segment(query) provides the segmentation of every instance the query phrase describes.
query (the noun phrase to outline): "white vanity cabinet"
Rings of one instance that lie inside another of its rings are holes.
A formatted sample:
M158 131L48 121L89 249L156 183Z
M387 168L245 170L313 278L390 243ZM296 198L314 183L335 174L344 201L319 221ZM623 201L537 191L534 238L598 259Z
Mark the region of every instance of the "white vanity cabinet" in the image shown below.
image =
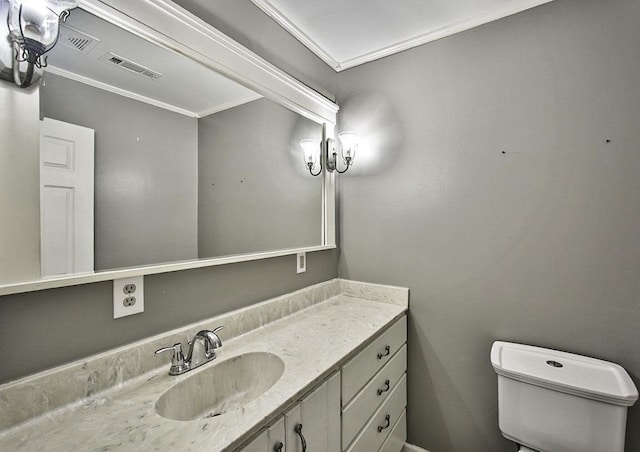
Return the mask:
M385 331L367 344L364 348L340 367L340 371L333 374L305 396L248 444L235 452L401 452L406 438L406 417L407 319L404 315Z
M399 452L406 438L406 376L407 354L406 340L407 322L405 315L342 367L342 423L341 427L342 450L349 452Z
M240 448L237 452L340 452L340 373L336 372L330 377L304 397L292 408L245 446Z

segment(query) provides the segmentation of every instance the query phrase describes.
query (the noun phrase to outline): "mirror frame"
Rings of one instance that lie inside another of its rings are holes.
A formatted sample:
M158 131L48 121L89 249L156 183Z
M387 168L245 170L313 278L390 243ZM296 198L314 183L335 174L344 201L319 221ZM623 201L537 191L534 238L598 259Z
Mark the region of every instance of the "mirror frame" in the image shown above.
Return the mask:
M301 115L323 126L323 140L334 135L338 105L329 100L176 4L168 0L81 0L79 7L93 14L156 44L188 57L218 72ZM90 274L73 275L0 285L0 296L118 279L258 260L336 248L335 219L335 175L324 170L322 177L322 220L320 245L166 263L95 272Z

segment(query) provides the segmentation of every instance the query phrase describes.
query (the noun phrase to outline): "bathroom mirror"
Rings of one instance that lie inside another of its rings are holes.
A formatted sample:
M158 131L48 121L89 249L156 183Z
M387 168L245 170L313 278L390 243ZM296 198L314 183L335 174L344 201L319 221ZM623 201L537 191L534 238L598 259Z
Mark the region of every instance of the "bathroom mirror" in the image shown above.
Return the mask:
M192 58L182 50L163 35L159 40L149 39L153 31L114 9L86 1L62 27L58 43L52 51L39 89L41 125L40 182L40 225L26 225L40 234L39 262L21 262L20 268L30 268L30 272L0 280L0 294L129 276L248 260L302 250L333 248L327 225L327 179L308 176L299 147L299 140L311 138L320 141L323 136L323 115L306 108L291 108L299 102L287 102L286 95L258 83L252 89L243 74L234 73L236 81L213 70L205 58ZM33 259L33 253L22 256L2 256L2 260ZM2 206L9 211L21 210L16 198L16 206ZM130 31L122 25L127 22L134 25ZM19 152L19 149L5 149L1 152ZM83 163L84 155L93 156Z

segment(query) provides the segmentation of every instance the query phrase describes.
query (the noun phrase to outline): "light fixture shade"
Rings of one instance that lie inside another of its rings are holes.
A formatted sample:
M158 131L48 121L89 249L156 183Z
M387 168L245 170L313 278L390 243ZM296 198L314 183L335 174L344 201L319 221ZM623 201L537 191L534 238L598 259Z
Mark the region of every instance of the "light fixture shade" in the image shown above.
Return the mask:
M61 16L63 12L78 6L78 0L10 0L8 17L7 21L11 39L27 50L33 59L45 53L53 47L57 41Z
M59 15L65 10L69 10L75 8L79 5L79 0L46 0L46 2L51 9Z
M351 164L355 158L355 155L358 147L359 139L358 135L353 132L341 132L338 136L341 142L342 146L342 153L343 159Z
M319 141L312 139L306 139L300 141L300 145L303 150L303 156L305 164L308 168L316 165L319 159L320 153L320 145Z

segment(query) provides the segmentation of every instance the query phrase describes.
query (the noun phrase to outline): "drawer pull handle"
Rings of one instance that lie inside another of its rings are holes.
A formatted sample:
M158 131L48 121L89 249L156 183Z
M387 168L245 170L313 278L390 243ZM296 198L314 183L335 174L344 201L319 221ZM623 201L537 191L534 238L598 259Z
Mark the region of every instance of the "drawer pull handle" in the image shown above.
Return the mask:
M274 452L282 452L284 445L282 442L279 442L274 445Z
M385 383L385 387L382 389L378 389L377 392L378 396L379 396L388 391L389 391L390 387L390 380L388 379L386 379L384 385Z
M386 414L385 419L386 425L377 427L378 433L382 432L385 428L386 430L390 425L390 415L388 414Z
M306 452L307 448L306 440L304 436L303 435L302 430L303 424L299 423L295 425L294 430L296 434L300 437L302 448L302 452Z
M386 345L384 350L386 351L383 353L378 353L377 356L378 360L382 359L384 357L389 355L390 353L390 346L388 345Z

